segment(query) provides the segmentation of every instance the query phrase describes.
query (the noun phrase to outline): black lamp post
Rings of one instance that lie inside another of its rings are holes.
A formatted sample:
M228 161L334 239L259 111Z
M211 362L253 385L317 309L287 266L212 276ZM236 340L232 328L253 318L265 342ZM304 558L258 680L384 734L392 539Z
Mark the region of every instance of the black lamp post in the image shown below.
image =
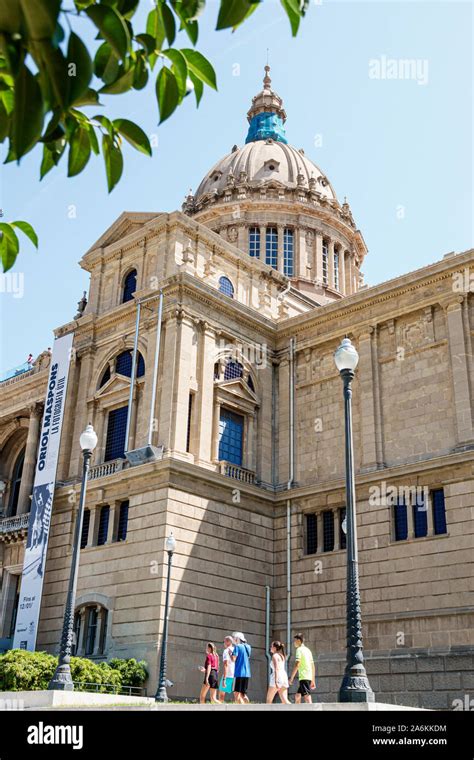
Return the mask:
M97 444L97 436L90 422L80 437L80 444L83 455L83 466L82 481L79 505L74 534L73 552L65 610L58 663L56 670L48 686L48 690L57 690L74 691L70 668L70 663L74 633L74 613L80 553L80 541L82 530L83 517L89 467L93 451Z
M167 702L168 698L166 689L167 683L166 675L167 665L168 624L169 620L169 604L170 584L172 557L176 547L176 540L171 532L169 536L166 540L165 547L168 554L167 583L166 587L165 614L162 643L160 663L160 670L158 688L155 697L155 701L160 702Z
M345 468L346 490L347 580L346 604L347 646L345 671L339 693L339 702L375 702L375 696L370 686L364 665L362 635L361 607L359 586L356 511L352 427L352 382L359 359L358 353L348 338L344 338L334 355L335 363L343 380L345 416Z

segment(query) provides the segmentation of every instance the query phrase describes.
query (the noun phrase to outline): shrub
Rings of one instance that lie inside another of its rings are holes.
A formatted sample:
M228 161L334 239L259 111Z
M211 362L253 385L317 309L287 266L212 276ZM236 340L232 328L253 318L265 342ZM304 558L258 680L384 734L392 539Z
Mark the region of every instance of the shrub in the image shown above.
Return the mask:
M122 685L141 687L148 677L147 664L144 660L138 662L135 658L124 659L114 658L109 661L108 665L113 669L119 672L121 676Z
M0 655L0 691L20 691L43 690L47 688L57 666L58 657L44 652L32 652L20 649L14 649ZM97 663L87 658L72 657L70 662L72 679L77 682L81 682L88 685L82 686L75 686L76 690L91 690L91 684L97 684L99 692L112 691L106 684L112 684L118 694L122 685L141 686L147 677L146 662L138 662L133 658L126 660L115 658L108 663L104 662Z

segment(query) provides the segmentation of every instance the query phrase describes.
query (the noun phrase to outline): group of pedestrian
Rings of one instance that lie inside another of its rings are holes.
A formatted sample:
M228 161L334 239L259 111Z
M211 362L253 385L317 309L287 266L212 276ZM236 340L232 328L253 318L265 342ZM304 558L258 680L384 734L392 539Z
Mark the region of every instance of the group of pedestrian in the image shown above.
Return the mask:
M235 632L224 637L223 662L223 672L219 680L219 657L216 646L211 642L207 643L205 664L199 668L204 674L204 679L200 694L200 703L204 703L209 691L211 703L220 704L224 702L226 695L233 695L235 703L244 704L250 702L247 694L251 675L250 662L251 648L242 632ZM311 650L304 644L304 636L299 633L294 636L295 654L295 663L289 679L285 665L287 659L284 646L280 641L273 641L270 648L270 676L266 700L267 704L272 704L277 693L283 704L289 704L288 691L297 674L299 683L295 698L295 703L312 703L311 692L315 687L315 666Z

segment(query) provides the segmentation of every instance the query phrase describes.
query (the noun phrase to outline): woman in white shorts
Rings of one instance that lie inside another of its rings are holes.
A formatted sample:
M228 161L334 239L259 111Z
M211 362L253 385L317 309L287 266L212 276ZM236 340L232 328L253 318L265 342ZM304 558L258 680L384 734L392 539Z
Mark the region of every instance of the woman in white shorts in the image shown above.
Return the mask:
M285 664L286 660L284 646L280 641L274 641L271 646L270 650L272 655L271 664L271 672L269 685L267 693L266 704L272 704L277 692L283 704L290 704L288 697L288 692L289 684Z

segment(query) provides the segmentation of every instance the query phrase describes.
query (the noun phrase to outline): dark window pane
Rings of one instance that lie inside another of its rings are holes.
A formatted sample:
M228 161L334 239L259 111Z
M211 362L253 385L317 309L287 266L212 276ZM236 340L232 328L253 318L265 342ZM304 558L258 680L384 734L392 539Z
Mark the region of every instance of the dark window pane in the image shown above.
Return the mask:
M255 392L255 388L253 380L251 376L249 375L248 377L247 384L251 391Z
M73 656L77 656L80 635L81 619L81 614L78 612L76 612L74 618L74 629L73 646L72 650Z
M10 625L9 638L13 638L15 633L17 617L19 603L20 591L20 582L21 576L16 574L14 582L13 599L13 606L11 616L11 621Z
M186 452L190 452L191 436L192 415L193 409L193 393L189 394L188 405L187 429L186 442Z
M284 264L284 274L289 277L292 277L294 273L294 234L292 229L286 228L284 230L283 244Z
M137 364L137 369L136 376L139 377L143 376L145 373L145 365L143 356L138 351Z
M94 650L95 643L97 630L98 613L96 607L91 607L87 609L87 630L85 650L85 655L87 656L93 654Z
M98 532L97 545L102 545L106 543L107 539L109 520L110 508L107 504L101 508L100 512L100 516Z
M131 377L132 365L132 351L127 350L118 355L116 359L116 372L127 377Z
M133 295L136 290L136 283L137 273L135 269L129 272L124 281L123 293L122 302L124 303L129 301L133 299Z
M425 537L427 534L427 505L422 494L416 494L416 502L413 507L414 533L415 537Z
M117 537L117 541L122 541L126 540L128 527L129 501L123 501L120 506L119 519Z
M432 491L432 499L433 517L434 533L438 535L446 533L447 529L444 490L442 489L437 489Z
M314 514L307 514L306 517L306 554L313 554L317 552L317 516Z
M25 451L23 450L18 456L14 467L12 479L8 515L14 517L17 513L19 496L24 463Z
M106 445L104 461L108 461L124 457L126 428L127 422L128 406L109 411Z
M334 516L333 512L328 510L323 512L323 552L334 551Z
M243 430L244 418L223 408L220 415L219 430L219 459L240 466L242 465Z
M100 635L99 650L99 654L104 654L106 646L106 639L108 616L108 610L102 607L102 615Z
M408 536L407 507L403 499L400 499L394 506L394 516L395 536L395 540L406 540Z
M339 524L340 546L341 550L346 548L346 534L344 531L342 526L346 515L346 508L344 507L339 509Z
M111 375L110 374L110 367L108 366L104 372L101 379L99 386L100 388L104 386L109 380Z
M86 509L84 512L83 519L81 535L80 547L81 549L85 548L88 542L88 537L90 521L90 510Z

